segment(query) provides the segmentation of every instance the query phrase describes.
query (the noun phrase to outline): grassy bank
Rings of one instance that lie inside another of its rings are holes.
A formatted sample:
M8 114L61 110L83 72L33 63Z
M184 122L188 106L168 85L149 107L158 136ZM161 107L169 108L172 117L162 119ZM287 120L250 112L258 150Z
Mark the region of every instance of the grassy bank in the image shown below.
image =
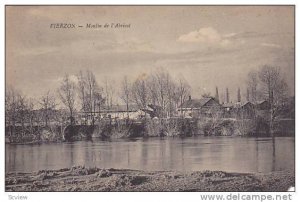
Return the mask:
M75 167L56 170L43 170L38 172L28 173L7 173L5 180L5 190L8 191L94 191L279 191L287 191L288 188L295 185L295 176L293 171L285 171L262 174L232 173L217 171L203 171L187 172L165 171L154 171L150 172L134 170L112 169L88 168L79 166Z

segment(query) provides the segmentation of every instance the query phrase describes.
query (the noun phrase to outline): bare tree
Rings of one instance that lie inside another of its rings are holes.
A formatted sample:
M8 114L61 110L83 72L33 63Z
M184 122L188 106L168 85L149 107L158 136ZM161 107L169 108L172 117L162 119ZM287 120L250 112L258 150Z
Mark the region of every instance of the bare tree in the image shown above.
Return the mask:
M87 93L88 102L87 103L88 109L92 118L92 124L93 126L95 122L95 118L96 102L96 94L98 93L99 89L99 87L96 81L95 76L92 72L88 70L86 73L86 77Z
M32 99L28 99L27 108L28 110L27 119L29 123L29 130L30 134L34 134L34 123L38 117L37 116L34 112L34 100ZM38 126L39 128L39 125Z
M250 90L249 94L246 95L249 95L249 99L247 100L254 102L254 103L257 102L258 96L258 85L259 81L258 77L258 73L254 71L252 71L248 73L248 77L247 82L248 90Z
M8 88L7 90L6 88L5 103L5 111L6 127L7 125L10 129L10 136L11 136L15 135L17 118L18 99L18 92L13 88Z
M151 104L156 105L158 104L158 85L156 81L156 77L154 75L150 75L147 79L147 88L150 99Z
M77 76L78 82L78 93L81 104L81 110L84 114L85 123L86 125L87 117L88 108L87 105L87 86L86 79L82 71L81 70Z
M61 109L59 111L58 109L54 116L54 119L58 124L60 128L60 133L62 136L63 138L63 134L64 130L63 132L64 127L67 123L67 118L66 118L68 113L67 110Z
M174 113L176 106L175 100L176 96L174 93L176 89L175 83L174 82L171 77L169 73L167 73L166 76L166 83L167 99L167 106L166 113L167 117L171 117L175 114Z
M98 107L99 118L101 118L100 113L101 115L101 110L102 108L105 104L106 99L105 99L103 94L103 90L102 88L98 88L96 92L94 94L94 101L95 105L94 103L95 108L94 110L96 114L96 107Z
M109 85L108 80L109 79L105 78L104 86L105 92L106 101L105 99L106 104L105 102L106 105L106 108L109 109L110 107L109 100L110 100Z
M213 107L208 110L207 113L210 114L210 118L205 118L205 126L206 124L205 130L205 134L208 135L216 135L218 133L218 129L222 121L223 115L223 113L220 107L216 106L217 107Z
M186 100L190 94L190 87L187 81L181 76L175 80L169 73L169 72L163 69L159 69L146 77L143 75L139 76L137 80L132 84L131 93L133 102L137 104L140 107L145 108L147 105L149 103L160 106L161 108L160 112L163 117L172 117L175 113L178 106L183 104Z
M261 91L265 98L269 100L270 106L270 116L269 121L270 133L273 137L274 135L274 121L279 117L282 110L283 105L286 98L287 97L288 87L282 75L279 67L275 67L266 65L262 67L258 73L259 78L261 83Z
M163 116L166 116L166 107L167 91L167 87L168 73L163 69L159 69L153 76L155 77L157 84L158 104L159 105L162 107L163 112Z
M135 103L140 107L144 108L150 103L161 107L161 115L164 117L170 117L174 115L178 106L182 104L187 99L190 92L190 87L186 80L181 76L175 80L169 73L169 72L163 69L159 69L147 76L141 74L132 85L131 88L131 100ZM126 87L124 79L122 85L123 91L123 99L126 104L126 96L124 96L124 92L126 92Z
M191 88L187 81L181 76L178 80L177 85L176 96L178 99L177 103L177 107L183 105L183 104L188 98L188 97L191 93ZM182 110L181 113L181 117L185 116L184 115Z
M106 105L107 109L110 109L112 106L114 102L115 94L115 85L114 81L107 78L105 78L104 86L105 96Z
M178 85L176 82L166 70L161 68L162 69L157 69L154 73L150 74L147 80L147 85L149 92L150 97L150 101L154 104L159 105L162 109L162 113L163 117L169 117L173 115L177 107L179 98L177 94L179 89L178 90ZM183 78L182 81L183 83Z
M132 88L132 98L135 103L141 108L146 108L148 101L147 89L145 79L141 78L139 78L133 83Z
M75 124L74 123L74 119L75 103L76 89L75 82L71 80L70 81L70 77L67 73L64 77L60 87L58 91L60 98L63 104L68 108L69 112L71 125Z
M245 111L246 110L239 110L237 114L236 112L236 122L235 120L236 127L239 133L244 136L247 135L251 134L254 130L255 131L256 124L255 123L255 119L251 118L250 120L249 118Z
M26 118L28 111L27 101L26 96L22 95L23 94L18 94L17 97L17 119L20 124L21 124L22 130L21 129L22 133L22 136L25 135L25 124L27 119Z
M9 88L6 90L5 103L6 124L9 128L10 138L14 138L11 136L14 136L22 139L29 131L29 134L33 134L34 129L33 131L34 122L36 118L34 111L34 103L33 99L29 99L20 92L16 90L13 88ZM19 128L20 126L20 130L16 130L17 125Z
M101 109L100 109L102 105L105 105L102 103L104 98L103 94L103 90L99 85L93 72L88 70L87 70L85 74L81 71L79 73L77 77L78 81L78 92L81 104L81 110L84 112L85 116L85 123L86 123L88 115L89 114L92 120L92 124L94 125L95 121L96 109L98 108L99 113Z
M55 109L56 105L55 97L51 94L50 95L50 91L49 91L44 95L42 96L39 103L41 106L43 119L46 127L47 126L48 126L49 119L50 119L52 114Z
M120 96L122 100L123 100L126 105L127 118L129 119L129 107L131 87L129 82L127 78L127 76L124 76L123 80L122 81L121 92L121 96Z

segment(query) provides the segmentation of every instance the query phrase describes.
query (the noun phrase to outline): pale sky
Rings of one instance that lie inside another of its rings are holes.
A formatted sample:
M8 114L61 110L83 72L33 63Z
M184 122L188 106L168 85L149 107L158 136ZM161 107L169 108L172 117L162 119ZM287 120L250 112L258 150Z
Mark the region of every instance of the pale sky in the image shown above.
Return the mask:
M158 68L165 68L175 77L181 75L189 82L193 90L192 96L199 98L202 93L211 92L213 96L218 85L220 97L228 86L234 101L239 86L244 96L246 90L245 80L249 71L257 69L261 66L267 64L281 67L292 94L294 90L294 7L290 6L157 6L83 6L6 6L6 83L20 90L29 97L38 97L49 90L56 91L64 74L76 75L81 70L89 69L94 72L100 86L107 77L118 87L120 78L126 75L133 80L142 74L147 74ZM85 28L87 23L96 24L115 23L130 24L130 28L109 28L89 29ZM51 23L72 23L76 24L76 29L50 29Z

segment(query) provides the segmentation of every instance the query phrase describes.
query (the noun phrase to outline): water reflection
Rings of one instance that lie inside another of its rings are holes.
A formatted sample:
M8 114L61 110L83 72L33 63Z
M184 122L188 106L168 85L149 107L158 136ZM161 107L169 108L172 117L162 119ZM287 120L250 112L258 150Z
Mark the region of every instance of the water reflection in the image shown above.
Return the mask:
M272 170L273 172L276 168L276 155L275 150L276 144L275 143L275 139L276 138L272 137Z
M126 140L106 141L97 140L68 143L33 145L6 145L6 172L10 172L14 171L25 172L34 171L42 169L56 169L78 165L95 166L105 168L120 168L150 170L178 170L182 171L203 170L219 170L235 172L266 172L290 169L294 169L294 138L282 137L274 139L270 138L214 137L196 137L194 138L157 138Z

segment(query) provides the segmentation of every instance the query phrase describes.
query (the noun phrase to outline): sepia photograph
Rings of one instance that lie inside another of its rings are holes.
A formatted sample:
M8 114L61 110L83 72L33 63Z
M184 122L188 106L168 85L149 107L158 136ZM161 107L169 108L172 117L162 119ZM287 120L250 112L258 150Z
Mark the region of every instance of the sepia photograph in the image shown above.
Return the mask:
M286 192L295 190L295 5L144 5L5 5L5 139L5 192Z

